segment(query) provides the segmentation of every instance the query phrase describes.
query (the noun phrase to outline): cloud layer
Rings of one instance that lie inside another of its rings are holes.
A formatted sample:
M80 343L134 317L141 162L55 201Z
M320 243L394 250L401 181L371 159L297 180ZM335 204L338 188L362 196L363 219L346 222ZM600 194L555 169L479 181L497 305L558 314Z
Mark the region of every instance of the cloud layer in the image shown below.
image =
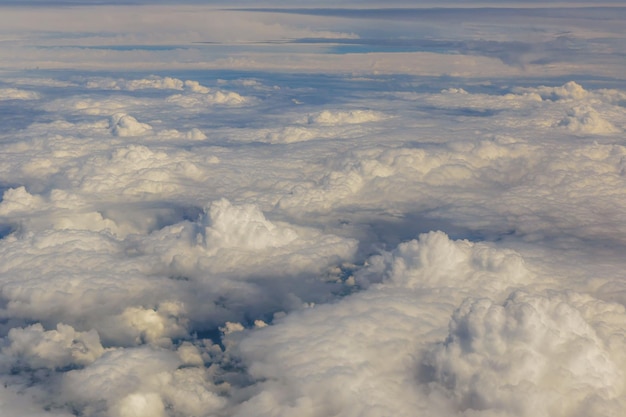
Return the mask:
M383 9L219 10L206 6L0 7L0 60L5 69L0 80L0 358L0 415L33 417L384 416L544 417L621 416L626 404L626 284L624 280L626 237L626 87L623 81L623 8L521 8L463 9Z
M573 81L554 86L519 86L500 92L453 85L429 92L399 90L380 93L377 99L354 98L349 106L314 104L306 84L286 93L270 79L184 81L174 77L81 77L69 82L77 92L68 94L68 84L41 79L16 80L10 90L33 92L23 108L35 117L30 125L3 136L3 195L0 203L2 330L0 349L5 411L32 415L142 416L215 415L415 415L446 415L575 416L587 413L614 414L624 407L624 333L626 292L621 275L624 149L620 138L626 126L622 89L588 89ZM355 91L370 80L346 79ZM280 114L268 110L279 104L288 109Z

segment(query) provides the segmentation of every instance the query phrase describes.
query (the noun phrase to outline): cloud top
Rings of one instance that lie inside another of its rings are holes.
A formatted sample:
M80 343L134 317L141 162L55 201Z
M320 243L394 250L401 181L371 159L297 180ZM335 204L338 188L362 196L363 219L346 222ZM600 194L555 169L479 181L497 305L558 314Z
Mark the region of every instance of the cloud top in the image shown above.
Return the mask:
M37 92L20 89L14 88L0 88L0 101L9 100L36 100L40 98L40 96Z
M139 122L132 116L122 113L115 113L110 120L110 126L111 132L114 136L125 137L140 136L152 130L152 127L148 124Z
M355 124L378 121L384 119L383 115L377 112L369 110L355 110L334 112L329 110L325 110L317 114L309 116L309 124L333 125L342 124Z
M565 416L601 412L616 406L624 401L623 355L617 354L600 339L596 331L581 310L586 305L577 305L560 296L543 297L517 291L501 306L487 299L467 300L455 312L450 322L450 333L444 342L434 347L426 356L425 363L437 385L436 390L442 388L460 411L469 413L472 409L475 415L491 415L495 412L513 416L550 415Z

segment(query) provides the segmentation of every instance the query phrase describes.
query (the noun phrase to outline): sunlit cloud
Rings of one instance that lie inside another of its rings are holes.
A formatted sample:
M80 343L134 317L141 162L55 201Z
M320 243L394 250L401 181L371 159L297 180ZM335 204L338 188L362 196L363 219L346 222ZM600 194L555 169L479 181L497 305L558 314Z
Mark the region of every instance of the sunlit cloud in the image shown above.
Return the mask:
M626 97L623 24L626 9L619 4L535 2L342 2L312 5L305 2L186 2L181 5L147 0L127 2L0 2L0 383L0 415L29 417L394 416L537 417L618 416L626 407L626 259Z

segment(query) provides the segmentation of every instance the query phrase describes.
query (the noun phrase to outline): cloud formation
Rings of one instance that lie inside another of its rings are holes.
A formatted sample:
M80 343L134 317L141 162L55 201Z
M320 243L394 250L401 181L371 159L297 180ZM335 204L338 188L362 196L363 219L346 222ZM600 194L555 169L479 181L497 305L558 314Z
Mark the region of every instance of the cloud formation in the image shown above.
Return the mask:
M140 123L132 116L122 113L117 113L111 116L110 124L111 132L114 136L126 137L129 136L140 136L153 129L151 126L145 123Z
M521 7L465 8L377 9L222 10L198 4L170 6L6 7L0 12L0 115L0 415L29 417L386 416L619 416L626 407L626 284L623 277L626 242L626 88L623 81L623 7Z
M60 369L72 366L85 366L91 364L104 353L98 334L92 330L88 332L78 332L70 326L59 323L55 330L45 331L40 323L23 328L12 328L6 337L7 344L2 350L3 358L13 366L18 366L19 368L32 369L46 368L51 369Z
M364 292L347 297L337 304L317 307L291 316L273 326L255 331L239 345L251 373L258 381L254 396L238 408L238 416L257 410L263 415L309 413L313 415L378 415L382 414L413 415L416 409L431 415L506 415L515 416L548 415L570 416L596 412L612 415L624 405L623 352L616 346L623 346L623 305L602 302L589 296L575 293L540 295L517 290L497 302L484 296L499 298L506 292L484 291L482 286L468 283L467 274L497 277L510 284L528 284L528 278L520 281L518 255L489 248L489 256L480 248L482 262L460 267L445 256L444 244L451 250L467 247L468 242L450 240L441 232L420 237L421 251L403 255L394 275ZM441 333L441 312L454 302L461 303L452 313L447 336ZM441 276L437 283L426 281L434 271ZM408 278L419 278L426 284L417 288ZM403 267L407 258L416 266L414 272ZM466 284L472 297L463 299ZM461 286L449 285L443 278Z
M491 415L495 413L518 416L551 415L611 414L624 404L623 354L604 342L594 327L600 325L600 330L621 338L621 330L608 324L601 316L621 307L608 305L578 294L538 296L516 291L501 306L487 299L467 300L456 310L450 322L450 333L444 342L433 347L424 358L425 371L431 373L435 385L430 387L454 403L453 408L472 415Z
M0 90L0 100L34 100L39 99L39 95L35 92L31 91L14 88L4 88Z

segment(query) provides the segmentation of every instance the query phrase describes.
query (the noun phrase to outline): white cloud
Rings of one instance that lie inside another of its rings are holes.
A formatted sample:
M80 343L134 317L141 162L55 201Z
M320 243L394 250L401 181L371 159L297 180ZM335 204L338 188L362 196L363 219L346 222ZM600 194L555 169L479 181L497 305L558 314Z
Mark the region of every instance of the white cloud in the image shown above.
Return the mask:
M559 120L558 126L562 126L575 133L592 134L597 134L602 135L618 133L620 130L606 120L593 108L584 106L572 107L567 113L567 116L560 121Z
M238 345L250 373L257 381L252 398L238 406L236 415L245 415L255 410L262 414L296 415L306 411L312 416L337 415L414 415L416 409L431 415L444 415L458 408L454 402L454 395L461 395L463 387L452 391L451 398L439 397L431 385L429 362L432 352L444 348L435 342L445 335L445 319L467 294L506 297L508 286L524 286L533 283L532 275L524 271L519 254L482 244L475 245L465 241L453 241L440 232L419 237L419 249L410 250L406 248L417 246L418 241L404 243L392 252L394 259L389 261L391 271L380 271L376 257L365 270L380 284L370 286L367 291L351 295L332 305L322 305L291 315L271 326L255 330ZM620 354L603 350L602 354L620 361ZM488 348L495 347L487 346L477 350L489 358ZM580 365L573 360L566 365L574 367ZM484 369L477 363L476 373ZM511 362L512 373L516 365Z
M553 87L548 87L544 86L536 88L516 88L515 91L528 92L539 94L544 100L579 100L587 98L590 94L589 92L584 89L581 85L573 81L571 81L561 86Z
M163 413L163 405L160 394L152 390L158 386L158 379L160 374L174 372L180 363L176 355L169 351L145 347L147 348L124 349L107 352L88 368L70 371L64 374L62 382L62 388L67 400L73 402L79 409L84 408L87 413L101 412L110 409L112 413L122 416L135 415L143 416L150 412Z
M127 307L115 320L117 329L114 331L121 336L120 339L132 340L131 344L137 344L148 343L152 344L163 345L167 347L171 345L171 339L183 337L188 334L186 314L184 305L180 302L164 302L154 309L148 309L140 307Z
M206 87L201 85L198 81L188 80L184 82L184 87L190 91L194 93L203 94L207 94L211 91L210 89Z
M618 8L524 8L390 10L348 9L338 8L281 13L223 10L202 6L93 6L62 8L0 7L2 80L0 91L0 387L0 414L14 416L317 416L539 416L620 415L625 405L626 239L626 94L623 81L623 11Z
M166 415L165 407L159 395L155 393L134 393L125 397L114 406L110 412L113 417L165 417Z
M323 135L323 133L309 128L297 126L287 126L289 127L282 128L277 131L268 132L263 139L269 143L281 144L290 143L303 142L311 140Z
M217 105L238 106L250 102L249 98L244 97L237 93L233 92L226 92L220 91L212 92L209 90L206 91L203 89L197 92L197 88L190 89L193 93L185 95L179 94L171 96L167 99L167 102L184 108L195 108L200 109L208 106Z
M24 396L24 390L22 387L18 388L11 386L7 386L0 394L0 412L1 412L7 415L18 415L26 417L73 417L70 412L62 410L45 410L38 404L33 401L33 397L28 397ZM31 392L29 393L32 395L35 393Z
M601 339L581 309L606 308L591 298L574 300L588 305L579 306L562 296L542 297L521 292L513 294L502 306L487 299L466 300L454 314L450 323L450 333L444 342L433 347L426 357L426 365L433 374L433 391L443 390L456 409L474 415L492 415L496 413L515 416L548 415L564 416L594 413L611 414L624 405L623 353L614 350ZM613 328L614 334L619 338L620 330Z
M117 350L106 353L88 368L67 372L62 379L62 395L65 400L72 402L78 411L88 414L104 413L113 416L145 416L166 415L173 410L186 415L199 416L217 412L223 409L227 402L222 395L228 388L210 382L213 371L202 367L193 367L179 368L181 363L176 354L167 350L143 347Z
M488 245L466 241L452 241L442 232L432 232L421 235L418 239L400 244L394 251L373 257L368 260L369 265L357 274L357 282L366 286L381 279L388 284L409 288L453 288L457 291L472 291L476 288L481 288L484 294L498 294L510 287L529 282L534 276L525 267L523 259L516 252L504 250L496 250Z
M391 118L381 112L369 110L322 110L324 111L309 114L304 117L300 115L288 115L294 117L280 124L289 124L283 127L256 130L250 135L240 135L237 139L241 141L256 141L275 144L285 144L318 140L328 140L345 139L358 137L366 132L371 133L371 129L378 127L373 122L381 122Z
M36 100L40 98L39 94L35 92L31 91L14 88L0 88L0 101L5 100Z
M378 112L367 110L358 110L346 111L332 112L328 110L325 110L315 115L310 115L308 120L310 124L321 124L325 125L346 124L354 124L370 122L382 120L386 117Z
M25 187L22 186L14 189L12 188L4 192L0 206L0 214L5 216L9 214L30 212L39 208L44 200L41 197L32 195L26 191Z
M349 296L337 304L320 306L292 315L270 327L254 331L240 342L239 349L257 383L252 398L236 408L238 416L250 413L295 415L307 411L311 416L335 415L414 415L415 410L432 415L495 415L520 416L543 415L572 416L580 412L613 415L624 406L624 342L623 325L626 313L622 305L602 302L587 295L553 292L547 295L516 291L506 298L505 284L495 292L489 280L498 279L517 286L532 285L532 277L520 270L520 254L462 241L452 241L439 232L419 238L420 251L408 252L406 242L395 250L394 270L385 273L367 291ZM447 337L441 322L446 310L452 314ZM468 248L480 259L465 261ZM486 297L503 298L500 303ZM456 310L449 303L461 303ZM404 266L411 262L413 272ZM369 268L377 270L376 261ZM481 276L480 283L471 281ZM473 296L463 300L465 293Z
M140 230L131 224L125 223L118 224L115 220L103 216L103 214L93 208L90 203L78 195L61 190L52 190L47 198L41 196L28 193L23 186L16 189L11 188L5 191L0 207L0 217L19 224L21 230L38 230L50 228L58 230L80 230L99 231L113 234L117 236L123 236Z
M60 98L52 101L45 104L43 108L48 111L53 112L63 111L94 116L111 116L112 114L138 108L145 108L147 102L141 99L125 96L113 96L103 100L86 96L73 97L67 98Z
M196 223L188 222L179 223L155 232L141 243L141 249L144 253L156 255L160 262L182 274L202 274L206 272L231 275L248 274L256 274L280 276L311 271L321 272L330 265L351 259L356 248L356 241L333 235L324 235L313 229L297 228L287 224L268 221L258 207L251 205L236 206L223 199L212 203L205 208L204 214Z
M140 136L152 130L152 127L148 124L139 122L132 116L122 113L117 113L111 116L110 123L111 133L115 136L125 137L132 136Z
M185 161L188 153L182 152L171 156L162 151L154 151L143 145L129 145L115 150L109 155L93 157L79 168L73 168L67 173L84 192L94 193L117 192L128 195L140 195L164 193L169 194L175 193L178 187L179 178L194 181L200 181L205 178L206 170L191 161ZM129 120L129 132L143 132L144 127Z
M131 91L149 89L182 90L184 85L183 81L172 77L166 77L153 76L146 78L129 80L123 79L101 78L93 78L87 81L86 87L92 89L126 90Z
M23 328L12 328L6 337L7 346L2 348L2 354L10 357L20 366L29 369L47 368L52 369L73 366L88 366L104 353L98 334L92 330L88 332L78 332L70 326L59 323L56 330L45 331L40 323Z
M198 128L193 128L185 132L181 132L175 129L171 129L159 131L156 136L159 139L164 139L168 140L175 139L179 139L193 141L202 141L208 139L207 135Z

